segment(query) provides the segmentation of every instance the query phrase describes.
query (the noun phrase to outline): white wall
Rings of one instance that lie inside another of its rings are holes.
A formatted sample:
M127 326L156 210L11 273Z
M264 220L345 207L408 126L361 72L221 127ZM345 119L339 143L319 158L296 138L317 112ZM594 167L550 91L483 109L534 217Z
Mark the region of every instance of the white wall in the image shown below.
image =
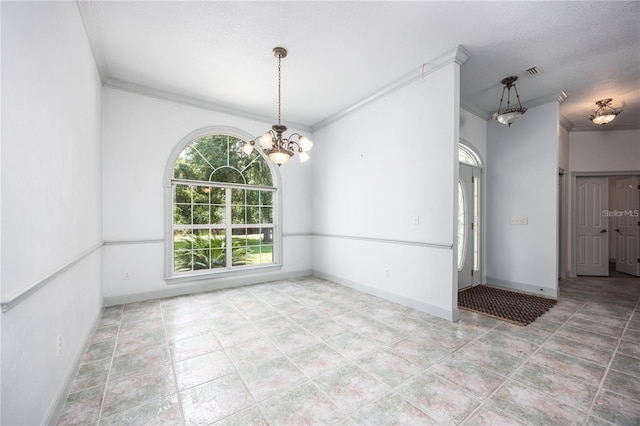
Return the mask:
M313 268L316 273L342 283L451 319L457 315L457 302L454 298L457 278L453 273L455 259L451 246L455 243L453 230L455 183L457 179L457 144L459 136L459 65L453 63L315 132L317 150L313 162ZM432 99L440 99L436 105Z
M483 162L486 162L487 146L487 120L472 113L464 109L461 109L460 114L460 139L472 145L480 155Z
M310 273L310 193L311 162L300 164L296 157L279 168L282 181L283 207L283 266L280 271L242 275L231 278L218 278L181 284L166 284L164 276L165 201L163 184L166 166L172 151L187 135L199 129L214 126L232 127L253 135L261 135L273 124L261 122L105 87L103 94L104 104L103 122L104 192L104 291L106 305L182 293L257 282ZM124 271L130 271L131 280L124 280ZM315 149L310 154L314 157Z
M1 244L2 248L2 306L35 285L41 284L37 292L2 314L2 424L37 424L53 420L59 399L65 396L65 386L94 327L102 306L100 246L102 242L101 139L101 85L76 2L2 2L2 224ZM62 351L57 355L57 336L62 337Z
M611 175L619 177L626 174L631 175L640 175L640 130L597 130L592 131L570 132L569 137L569 169L571 173L570 184L568 189L570 201L574 194L576 174L585 174L607 176ZM571 261L570 275L575 276L575 260L573 256L574 239L573 220L574 213L570 204L567 227L570 234L568 249L568 257ZM615 234L609 233L609 258L615 258L616 254ZM610 218L610 229L613 229L612 222L615 218ZM610 206L610 209L615 209L615 206Z
M569 143L570 171L575 172L613 172L636 171L640 169L640 130L621 130L599 131L595 130L586 132L570 132Z
M558 102L554 102L529 109L525 115L509 128L493 120L488 123L487 172L487 250L487 283L528 291L533 291L551 296L557 296L557 189L558 163ZM511 225L511 219L514 215L528 217L528 225Z

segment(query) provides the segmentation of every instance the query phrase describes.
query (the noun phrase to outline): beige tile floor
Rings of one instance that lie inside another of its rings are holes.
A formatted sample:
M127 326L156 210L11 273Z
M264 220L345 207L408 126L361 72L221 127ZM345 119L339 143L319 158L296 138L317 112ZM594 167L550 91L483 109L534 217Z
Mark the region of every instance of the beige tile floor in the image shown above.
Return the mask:
M628 278L584 278L562 281L559 304L526 328L465 312L456 324L318 278L308 277L233 289L105 308L58 421L59 425L124 425L129 424L204 425L213 424L246 425L360 424L367 425L406 424L523 425L640 425L640 280Z

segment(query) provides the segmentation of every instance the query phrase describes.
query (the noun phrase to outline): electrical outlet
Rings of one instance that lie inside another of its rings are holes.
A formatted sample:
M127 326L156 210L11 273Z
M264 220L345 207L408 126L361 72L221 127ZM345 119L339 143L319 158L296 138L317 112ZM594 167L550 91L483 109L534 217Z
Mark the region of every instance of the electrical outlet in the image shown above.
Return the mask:
M126 280L130 280L131 278L131 272L127 270L128 271L124 271L123 275L123 279Z
M385 268L384 270L384 274L386 278L388 278L390 274L389 268Z
M413 225L419 225L420 221L420 217L418 216L414 216L412 221Z

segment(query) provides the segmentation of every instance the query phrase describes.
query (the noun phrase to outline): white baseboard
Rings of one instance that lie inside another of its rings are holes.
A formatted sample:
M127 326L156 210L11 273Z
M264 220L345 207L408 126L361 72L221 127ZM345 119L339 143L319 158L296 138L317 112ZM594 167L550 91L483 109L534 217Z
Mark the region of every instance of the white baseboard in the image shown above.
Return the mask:
M91 339L96 329L102 314L102 307L93 322L93 326L90 328L89 333L85 338L85 342L82 348L75 357L73 367L69 370L52 403L47 411L43 424L48 425L56 425L59 416L66 402L66 398L70 391L85 354L91 344Z
M558 291L557 287L539 286L507 280L500 279L488 276L486 279L486 284L492 286L500 287L502 288L516 290L541 296L557 299L558 297Z
M348 280L340 277L314 270L313 275L345 286L363 292L403 305L449 321L457 321L459 318L459 311L457 307L451 311L422 302L403 296L363 284Z
M171 285L161 290L110 297L105 297L104 302L105 306L111 306L132 303L161 298L173 297L203 292L225 289L280 280L312 275L312 270L302 270L293 272L285 273L246 275L201 281L196 281L182 285Z

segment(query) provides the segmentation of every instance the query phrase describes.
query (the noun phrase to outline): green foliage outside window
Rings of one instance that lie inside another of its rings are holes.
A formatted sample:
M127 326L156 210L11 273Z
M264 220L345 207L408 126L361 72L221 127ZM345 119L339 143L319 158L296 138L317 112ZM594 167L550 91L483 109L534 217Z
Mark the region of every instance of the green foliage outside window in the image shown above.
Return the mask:
M271 171L264 158L255 149L250 156L241 151L245 141L225 135L210 135L196 140L187 146L177 159L174 166L174 177L173 190L173 225L174 241L173 250L174 272L179 273L273 263L274 192Z

